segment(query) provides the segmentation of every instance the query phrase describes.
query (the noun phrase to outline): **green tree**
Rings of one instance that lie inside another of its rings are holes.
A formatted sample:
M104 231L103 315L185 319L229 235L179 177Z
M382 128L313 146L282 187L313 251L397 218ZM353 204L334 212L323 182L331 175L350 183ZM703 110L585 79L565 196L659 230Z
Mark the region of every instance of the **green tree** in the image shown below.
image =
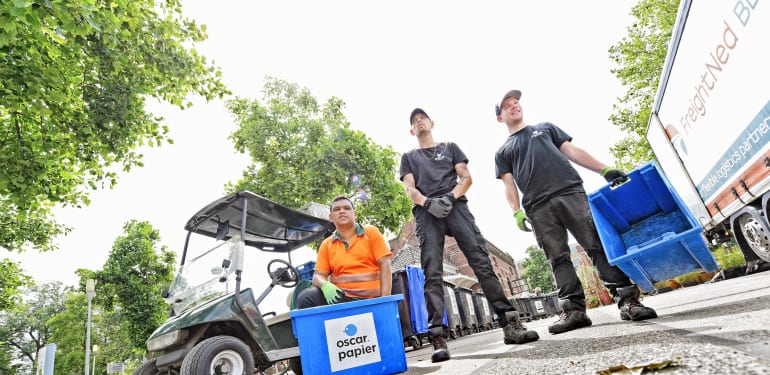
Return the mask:
M523 260L524 272L522 273L522 277L527 280L531 289L538 287L540 287L543 293L547 293L555 290L555 284L552 269L547 259L543 250L536 246L531 246L526 249L527 257Z
M17 374L21 372L21 365L12 363L12 358L10 352L6 349L2 343L0 343L0 374Z
M63 299L64 307L63 311L49 319L47 323L51 331L51 341L57 344L57 349L55 363L55 374L78 374L83 373L84 360L85 326L85 321L87 314L87 298L83 290L80 292L69 292L65 294ZM93 314L92 325L93 329L96 318L99 314Z
M129 334L131 348L140 352L144 352L146 339L168 316L167 306L161 296L162 292L172 281L175 257L165 246L160 246L160 234L148 222L132 220L123 225L124 235L117 238L102 270L93 273L93 277L97 282L96 303L103 307L103 311L112 311L120 307L125 331Z
M57 344L55 375L79 374L83 373L85 332L84 322L87 315L87 298L83 289L79 292L70 292L64 295L64 310L47 321L51 331L51 341ZM132 347L121 308L110 311L98 309L92 306L91 343L99 347L98 354L96 358L97 368L105 368L108 362L122 361L127 360L137 363L141 360L144 351L138 351Z
M611 71L628 90L613 106L613 112L609 119L627 135L610 148L617 166L630 170L643 163L655 158L645 137L647 127L665 60L680 0L640 0L632 9L631 14L637 19L628 30L628 35L617 44L609 49L610 58L618 66Z
M28 277L23 274L19 264L7 259L0 259L0 311L8 309L17 302L21 292L20 288L30 281L29 277Z
M180 0L150 1L104 0L0 0L0 143L0 247L20 251L29 245L42 251L56 248L51 239L69 230L50 216L50 209L57 204L79 206L89 203L88 190L116 184L117 171L142 165L142 156L136 147L144 145L157 146L170 141L162 119L144 111L147 99L162 100L183 108L190 106L189 94L199 94L210 100L228 93L220 79L220 72L191 47L206 38L205 28L182 16Z
M64 304L63 300L64 290L60 282L53 282L40 285L32 285L25 289L23 301L6 311L0 311L0 350L10 353L13 359L19 362L22 373L30 373L35 366L38 350L50 342L51 331L46 323L48 319L58 314L64 310Z
M326 203L338 195L366 194L357 206L360 221L377 226L384 230L395 232L409 215L411 204L396 177L399 155L391 148L377 145L362 132L351 129L342 111L345 103L334 96L321 106L308 90L282 80L268 77L263 90L263 102L241 98L228 102L228 108L240 127L231 136L237 150L249 153L253 162L237 183L229 185L228 190L249 190L290 207L298 208L311 201Z

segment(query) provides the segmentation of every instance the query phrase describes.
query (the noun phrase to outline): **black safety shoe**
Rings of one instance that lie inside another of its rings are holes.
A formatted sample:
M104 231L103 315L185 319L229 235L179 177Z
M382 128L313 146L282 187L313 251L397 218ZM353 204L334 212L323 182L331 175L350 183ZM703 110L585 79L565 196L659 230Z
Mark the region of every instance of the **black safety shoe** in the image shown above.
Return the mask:
M445 361L450 359L450 356L445 338L439 335L432 338L431 342L434 348L434 352L432 353L431 360L432 363Z
M506 313L506 317L509 323L503 327L504 339L504 343L508 345L517 344L522 344L538 340L539 336L537 332L533 331L528 331L518 317L518 312L511 313Z
M629 320L636 321L657 318L657 314L655 310L649 307L644 306L637 297L629 297L620 302L620 316L622 320Z
M592 322L585 312L581 310L563 310L560 315L559 319L555 322L549 325L549 332L552 334L557 334L592 325Z

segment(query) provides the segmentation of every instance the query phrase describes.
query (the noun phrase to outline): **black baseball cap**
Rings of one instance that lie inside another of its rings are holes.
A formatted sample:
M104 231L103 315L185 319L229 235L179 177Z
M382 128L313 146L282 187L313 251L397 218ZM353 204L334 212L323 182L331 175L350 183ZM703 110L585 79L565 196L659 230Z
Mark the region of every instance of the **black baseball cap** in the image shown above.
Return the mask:
M429 118L430 120L430 118L426 112L422 109L420 108L416 108L411 112L410 117L410 122L409 120L410 125L412 124L413 120L417 115L422 114Z
M509 91L504 95L499 104L496 104L495 109L495 114L496 116L500 116L503 103L505 100L512 97L518 99L516 100L520 100L522 94L520 90L515 89Z

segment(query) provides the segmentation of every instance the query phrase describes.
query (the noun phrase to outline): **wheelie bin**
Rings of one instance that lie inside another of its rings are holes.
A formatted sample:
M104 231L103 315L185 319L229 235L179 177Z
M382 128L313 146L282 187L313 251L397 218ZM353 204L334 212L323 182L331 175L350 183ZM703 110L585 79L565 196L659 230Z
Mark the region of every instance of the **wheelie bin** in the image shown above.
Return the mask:
M474 309L479 327L480 330L492 330L492 317L488 302L485 295L480 292L473 292L473 302Z
M422 341L413 330L412 323L412 319L410 309L410 296L409 291L408 278L405 270L398 270L392 274L392 294L402 294L405 298L398 303L398 310L400 318L402 336L406 347L409 346L416 350L422 348Z
M444 294L447 324L449 328L449 332L448 334L450 338L455 338L463 335L462 324L462 320L455 292L455 285L447 281L443 281L444 289Z
M510 298L510 301L515 308L519 314L519 318L523 321L530 321L533 319L533 315L531 311L531 306L528 300L528 298L524 297L516 297L514 298Z
M527 298L529 302L531 307L531 311L534 319L538 319L543 318L549 316L549 314L546 309L546 296L542 295L537 296L531 296Z
M461 326L465 334L470 334L478 331L478 326L473 305L472 295L474 291L463 287L455 287L455 296L457 300L461 319Z

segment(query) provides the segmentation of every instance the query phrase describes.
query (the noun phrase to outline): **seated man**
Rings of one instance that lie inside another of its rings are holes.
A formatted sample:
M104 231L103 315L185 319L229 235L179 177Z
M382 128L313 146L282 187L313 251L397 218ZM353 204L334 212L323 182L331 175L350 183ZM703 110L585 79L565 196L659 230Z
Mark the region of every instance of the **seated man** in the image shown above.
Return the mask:
M333 199L329 216L336 229L333 235L324 240L319 249L311 287L301 292L297 299L297 308L301 309L363 299L390 295L392 286L391 253L384 238L375 226L362 226L356 222L356 212L352 201L343 195Z

